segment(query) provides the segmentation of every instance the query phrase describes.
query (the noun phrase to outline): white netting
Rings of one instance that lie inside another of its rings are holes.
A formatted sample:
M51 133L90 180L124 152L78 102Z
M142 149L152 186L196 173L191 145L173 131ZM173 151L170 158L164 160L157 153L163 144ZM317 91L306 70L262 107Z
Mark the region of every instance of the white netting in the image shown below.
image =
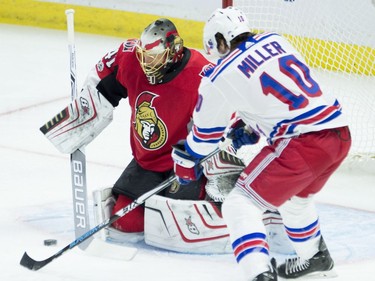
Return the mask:
M242 0L234 0L233 5L239 7L246 13L254 32L274 31L286 36L291 42L304 56L309 65L313 67L319 79L322 90L331 92L338 97L343 107L344 112L349 115L353 140L349 159L364 160L375 159L375 0Z

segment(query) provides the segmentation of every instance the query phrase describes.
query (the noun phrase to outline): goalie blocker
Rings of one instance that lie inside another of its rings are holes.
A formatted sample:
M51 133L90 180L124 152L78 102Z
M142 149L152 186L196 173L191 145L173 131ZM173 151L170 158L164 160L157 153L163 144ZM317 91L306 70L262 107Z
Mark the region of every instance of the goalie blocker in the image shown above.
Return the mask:
M47 138L60 152L69 154L88 144L97 136L110 124L113 118L113 106L104 98L100 92L95 89L85 88L81 92L72 102L72 103L65 108L39 129Z

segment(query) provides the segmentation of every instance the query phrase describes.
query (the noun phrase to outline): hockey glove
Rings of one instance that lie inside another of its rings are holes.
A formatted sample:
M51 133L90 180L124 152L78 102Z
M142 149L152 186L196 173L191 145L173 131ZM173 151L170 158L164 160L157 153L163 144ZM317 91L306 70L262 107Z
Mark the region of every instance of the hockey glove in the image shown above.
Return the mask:
M237 129L234 132L232 142L234 148L237 149L238 149L244 145L255 144L259 142L260 136L255 132L250 132L244 127Z
M258 143L260 136L254 131L248 128L248 126L240 119L239 119L232 125L227 137L231 139L232 139L232 144L235 149L239 149L240 148L244 145L249 145Z
M199 163L199 159L193 157L186 151L183 142L173 146L172 154L172 158L174 162L174 171L177 177L180 184L185 185L200 178L203 172L203 167Z

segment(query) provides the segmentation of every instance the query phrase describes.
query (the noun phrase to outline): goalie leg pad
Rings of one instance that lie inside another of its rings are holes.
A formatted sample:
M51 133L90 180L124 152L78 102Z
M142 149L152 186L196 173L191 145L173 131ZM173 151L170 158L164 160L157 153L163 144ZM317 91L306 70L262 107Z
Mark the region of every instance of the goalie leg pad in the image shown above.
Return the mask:
M96 90L91 89L87 87L74 99L70 105L65 108L39 129L47 138L60 152L70 154L82 147L90 143L96 136L100 134L105 127L113 120L113 106L103 97L101 93Z
M112 193L112 188L105 188L100 190L95 190L93 193L93 200L94 220L94 224L97 225L110 218L112 214L114 206L117 203ZM136 243L144 239L143 232L135 232L127 233L116 229L111 226L107 226L99 232L101 240L108 241L118 244L131 243Z
M152 246L184 253L216 254L223 253L233 253L228 230L225 222L222 217L221 212L215 203L206 201L182 200L178 200L155 195L146 200L145 205L145 243ZM266 229L268 243L270 247L270 251L275 253L291 255L296 253L287 236L280 214L276 212L266 212L261 215Z
M112 188L105 188L101 190L97 190L93 191L93 205L94 221L95 225L99 225L100 224L104 221L110 218L113 207L115 203L115 200L112 194ZM108 228L105 228L99 232L100 236L105 241L108 235Z
M220 211L214 203L205 201L185 200L181 200L168 198L157 195L155 195L146 200L145 204L145 243L157 247L184 253L198 253L202 254L223 253L233 253L227 228Z

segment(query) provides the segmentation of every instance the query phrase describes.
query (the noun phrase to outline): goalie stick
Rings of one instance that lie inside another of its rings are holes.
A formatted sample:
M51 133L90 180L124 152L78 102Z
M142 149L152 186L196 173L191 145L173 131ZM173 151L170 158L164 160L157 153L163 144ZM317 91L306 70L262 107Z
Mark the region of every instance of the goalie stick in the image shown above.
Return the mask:
M83 147L73 152L70 156L71 176L72 186L73 208L74 222L75 238L78 238L90 230L90 223L88 203L87 190L86 161L86 156ZM135 255L138 249L131 247L121 247L107 243L100 239L96 239L94 236L90 236L87 240L82 243L79 243L79 248L89 254L104 257L126 260L131 260ZM65 11L67 22L68 44L69 49L70 65L71 97L72 102L77 96L76 69L76 58L74 32L74 9L69 9Z
M55 254L44 260L38 261L32 258L25 252L21 259L20 264L28 269L36 271L48 264L60 256L67 251L72 249L85 241L92 238L94 234L98 232L102 229L110 225L145 202L147 199L163 190L168 187L171 183L178 178L174 175L169 178L160 184L158 186L142 195L128 205L121 209L109 218L104 221L98 225L88 231L66 246ZM201 159L200 164L223 149L231 143L231 139L226 139L216 150L209 154L205 157Z
M87 198L87 187L86 164L86 157L83 148L80 148L73 152L70 156L71 175L72 185L73 207L74 221L75 237L78 237L89 230L89 222ZM67 22L68 44L70 60L70 71L71 93L71 100L73 101L77 95L76 72L76 59L74 33L74 9L69 9L65 11ZM89 245L94 237L92 237L80 245L80 249L85 250Z

